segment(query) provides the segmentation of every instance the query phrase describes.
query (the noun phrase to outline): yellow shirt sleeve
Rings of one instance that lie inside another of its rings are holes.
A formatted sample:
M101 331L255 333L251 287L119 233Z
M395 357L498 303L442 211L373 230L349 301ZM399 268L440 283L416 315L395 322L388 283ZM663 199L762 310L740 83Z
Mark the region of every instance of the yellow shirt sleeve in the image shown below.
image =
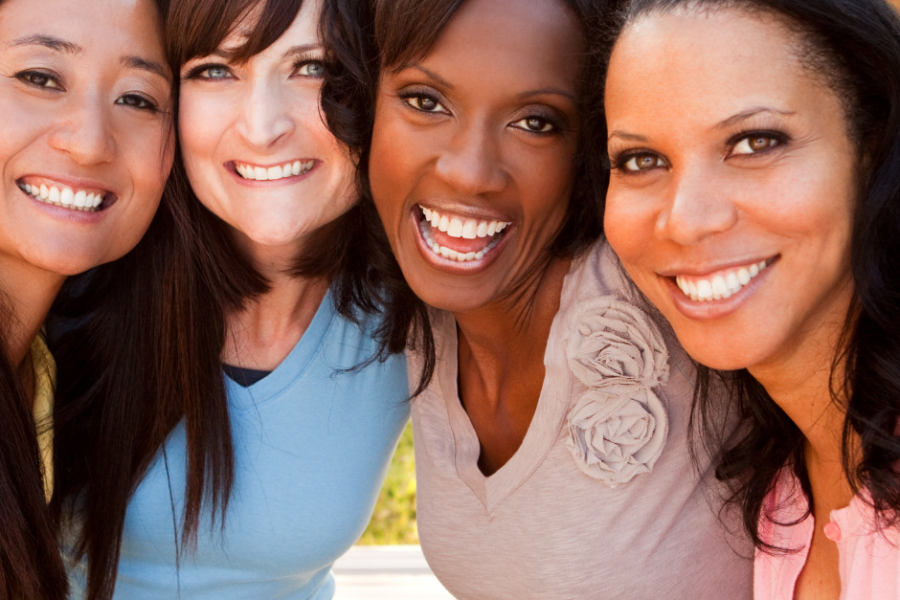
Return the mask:
M56 363L47 347L42 335L38 335L34 340L31 350L35 378L34 383L34 412L35 424L42 461L45 496L48 502L52 496L53 488L53 407L56 382Z

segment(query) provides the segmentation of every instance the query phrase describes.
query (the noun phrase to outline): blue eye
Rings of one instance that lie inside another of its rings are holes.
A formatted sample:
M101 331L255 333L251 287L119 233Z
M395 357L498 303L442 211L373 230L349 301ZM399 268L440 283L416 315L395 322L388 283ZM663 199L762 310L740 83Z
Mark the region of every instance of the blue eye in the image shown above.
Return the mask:
M313 60L309 60L300 63L295 66L298 74L307 77L316 78L320 78L324 76L325 72L324 64L320 61Z
M210 67L204 70L204 78L209 79L217 80L218 79L226 79L229 75L229 71L225 67L213 66L215 67Z

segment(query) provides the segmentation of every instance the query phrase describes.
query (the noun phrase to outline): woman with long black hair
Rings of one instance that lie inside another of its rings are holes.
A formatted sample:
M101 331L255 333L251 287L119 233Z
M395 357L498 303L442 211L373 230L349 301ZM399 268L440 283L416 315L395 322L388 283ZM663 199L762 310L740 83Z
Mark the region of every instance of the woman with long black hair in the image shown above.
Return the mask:
M757 599L887 599L900 597L898 426L900 418L900 31L898 15L882 0L634 0L627 5L611 58L605 96L612 175L606 210L608 239L636 284L669 321L693 359L720 372L738 403L743 421L738 436L727 440L717 476L733 485L733 501L742 509L745 528L757 545L755 592ZM709 393L709 372L704 370L698 391L700 417L721 402ZM708 439L721 440L721 431L707 426Z
M601 43L608 3L576 0L378 0L335 5L345 9L326 18L335 65L327 72L322 101L332 129L358 156L363 208L378 239L372 262L389 291L380 339L385 352L406 350L409 355L417 470L417 518L422 549L437 577L456 598L477 600L620 598L749 599L751 591L749 548L741 536L730 538L720 522L711 455L700 452L695 470L689 446L692 365L671 334L645 311L602 236L602 200L608 177L599 151L607 137L600 105L602 89Z
M2 112L0 162L3 182L0 188L0 433L0 597L15 600L60 600L66 597L67 584L53 520L46 504L54 492L52 416L56 368L41 330L50 307L67 277L120 257L132 249L148 227L158 204L172 158L171 83L162 41L162 7L159 2L6 0L0 3L0 108Z

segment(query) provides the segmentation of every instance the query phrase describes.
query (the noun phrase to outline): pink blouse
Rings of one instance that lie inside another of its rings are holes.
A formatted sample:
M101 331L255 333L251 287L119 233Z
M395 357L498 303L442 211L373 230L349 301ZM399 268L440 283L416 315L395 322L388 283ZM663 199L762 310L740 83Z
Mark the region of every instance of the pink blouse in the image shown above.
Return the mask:
M825 536L837 544L839 551L839 567L841 583L841 600L900 600L900 529L893 527L879 532L874 528L875 518L874 510L857 494L847 507L831 512L831 520L824 528ZM794 526L779 525L764 517L760 521L760 533L763 539L778 547L799 550L794 554L773 555L757 551L754 570L754 600L792 600L797 580L806 562L814 528L814 517L810 515ZM765 499L764 510L780 523L791 523L802 517L806 506L799 483L790 471L785 469L772 493Z

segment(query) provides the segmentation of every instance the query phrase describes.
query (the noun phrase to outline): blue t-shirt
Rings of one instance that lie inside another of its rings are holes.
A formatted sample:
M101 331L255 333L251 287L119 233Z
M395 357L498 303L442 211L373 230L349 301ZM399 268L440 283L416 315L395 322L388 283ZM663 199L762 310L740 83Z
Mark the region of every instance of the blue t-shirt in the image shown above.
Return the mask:
M307 331L288 357L269 375L247 389L225 378L235 450L235 478L223 533L218 519L212 525L208 509L200 526L197 553L183 553L177 572L172 497L179 529L184 497L185 463L185 431L183 421L170 435L164 449L139 486L127 510L115 598L132 600L173 598L221 600L236 599L332 599L335 590L330 566L362 535L370 517L393 452L409 414L405 360L401 356L374 363L358 371L345 372L371 356L377 347L369 335L375 324L373 318L363 322L362 328L336 315L330 292L324 299ZM72 579L76 591L83 582L83 569L75 568Z

